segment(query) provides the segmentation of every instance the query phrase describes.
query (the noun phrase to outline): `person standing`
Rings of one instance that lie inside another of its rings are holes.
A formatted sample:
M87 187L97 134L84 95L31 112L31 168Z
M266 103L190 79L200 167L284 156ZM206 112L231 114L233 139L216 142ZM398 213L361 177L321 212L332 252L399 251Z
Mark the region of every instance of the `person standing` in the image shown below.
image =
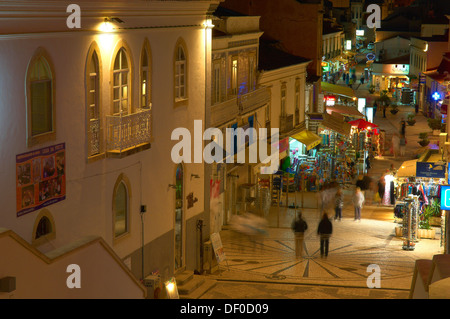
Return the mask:
M361 212L365 199L363 194L360 188L358 187L356 187L355 192L352 199L354 205L355 217L355 222L356 220L360 221L361 219Z
M373 107L373 118L375 119L377 108L378 106L376 102L374 102Z
M325 255L326 258L328 256L329 246L329 239L332 233L332 224L328 217L327 213L324 213L320 222L318 226L317 234L320 236L320 253L322 258Z
M301 258L302 258L303 247L304 237L304 232L307 230L308 226L306 222L302 217L302 213L301 211L297 213L297 218L293 221L292 228L294 232L295 236L295 248L296 258L300 259Z
M341 188L338 188L338 189L335 196L335 216L334 218L335 222L338 218L340 222L342 218L342 210L344 202L344 198L343 193Z
M406 132L406 121L404 119L403 117L400 124L401 124L400 132L400 136L405 136Z

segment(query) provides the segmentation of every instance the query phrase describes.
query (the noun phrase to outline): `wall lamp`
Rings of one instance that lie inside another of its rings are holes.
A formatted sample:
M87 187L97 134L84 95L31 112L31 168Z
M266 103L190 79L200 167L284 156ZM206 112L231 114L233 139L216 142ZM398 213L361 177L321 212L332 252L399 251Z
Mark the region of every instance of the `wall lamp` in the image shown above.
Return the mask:
M191 174L191 181L193 177L194 178L198 178L197 179L201 177L197 174Z
M104 17L104 21L100 26L100 30L103 32L111 32L114 30L114 26L113 23L124 23L124 21L117 17L106 17L105 19Z
M172 184L170 184L169 183L168 188L176 189L177 188L176 185Z

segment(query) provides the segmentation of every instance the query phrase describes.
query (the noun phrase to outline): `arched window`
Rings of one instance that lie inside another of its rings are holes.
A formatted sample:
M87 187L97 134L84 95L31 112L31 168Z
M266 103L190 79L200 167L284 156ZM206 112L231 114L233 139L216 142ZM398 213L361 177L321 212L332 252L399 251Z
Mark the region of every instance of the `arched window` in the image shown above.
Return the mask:
M117 238L127 233L129 233L130 229L129 227L130 223L130 200L131 199L129 182L122 174L118 179L115 186L114 190L113 201L113 216L114 238Z
M53 218L51 214L47 209L43 209L38 215L35 221L32 238L32 245L36 246L47 243L50 240L54 239L56 235L55 228L55 224Z
M48 59L48 56L42 48L39 48L29 63L27 74L27 102L28 146L32 146L55 138L54 80L52 69Z
M50 220L45 216L39 220L35 235L35 239L37 239L52 232L52 226Z
M175 71L175 102L183 101L187 99L187 71L188 63L185 49L183 43L179 42L176 47L174 73Z
M140 88L141 92L140 105L141 108L148 109L151 107L151 66L150 53L148 48L148 44L146 43L142 51L141 62L141 75L140 79L141 83Z
M126 50L123 46L117 53L114 61L113 74L113 114L117 115L121 113L124 115L128 114L130 102L129 97L130 70L128 58Z
M100 105L100 61L95 44L88 55L86 74L86 85L87 107L87 132L88 158L99 154L102 152L101 145L101 128Z

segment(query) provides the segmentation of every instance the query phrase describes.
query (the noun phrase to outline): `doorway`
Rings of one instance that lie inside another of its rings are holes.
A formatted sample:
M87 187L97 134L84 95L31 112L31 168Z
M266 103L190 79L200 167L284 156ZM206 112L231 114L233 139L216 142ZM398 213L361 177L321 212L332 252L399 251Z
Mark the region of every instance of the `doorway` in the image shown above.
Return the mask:
M184 203L183 199L184 191L184 175L183 168L182 164L179 164L176 169L175 183L176 187L175 206L175 225L174 229L175 245L175 272L184 266L184 239Z

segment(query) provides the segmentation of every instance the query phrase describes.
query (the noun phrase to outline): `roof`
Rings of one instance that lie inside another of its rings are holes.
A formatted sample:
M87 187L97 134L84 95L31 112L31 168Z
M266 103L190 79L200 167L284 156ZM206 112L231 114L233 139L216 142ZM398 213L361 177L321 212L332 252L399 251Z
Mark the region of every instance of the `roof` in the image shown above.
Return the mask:
M311 62L311 60L303 57L293 55L286 52L276 47L277 43L261 40L259 48L259 62L258 69L261 70L268 71L290 66L304 63Z
M364 118L364 115L360 112L358 111L356 107L354 107L343 105L339 105L337 104L333 106L326 106L326 110L328 114L333 114L334 112L342 114L342 115L354 118Z
M352 98L356 96L354 90L351 88L344 86L332 84L325 82L322 81L321 84L322 91L325 91L330 93L333 94L344 96Z
M391 59L387 59L379 62L379 63L384 64L409 64L410 62L410 54L409 54L402 56L393 58Z
M219 17L232 17L241 16L245 16L244 14L237 12L227 8L225 8L219 5L213 15Z

